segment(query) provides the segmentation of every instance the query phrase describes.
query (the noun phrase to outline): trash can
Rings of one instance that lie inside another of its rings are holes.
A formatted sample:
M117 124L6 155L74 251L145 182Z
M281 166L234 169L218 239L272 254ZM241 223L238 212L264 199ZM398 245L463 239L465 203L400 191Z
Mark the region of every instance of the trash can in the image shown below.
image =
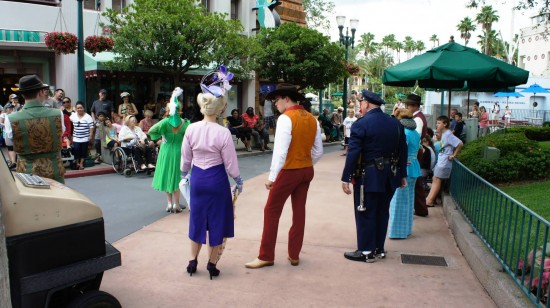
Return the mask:
M99 289L104 271L121 265L120 252L105 240L104 223L101 209L85 196L53 180L30 175L10 172L4 158L0 163L0 195L4 220L9 269L12 306L16 308L21 307L86 307L99 303L103 307L120 307L120 303L111 295Z
M478 120L479 119L475 118L464 119L465 125L464 129L466 134L466 141L467 143L478 139Z

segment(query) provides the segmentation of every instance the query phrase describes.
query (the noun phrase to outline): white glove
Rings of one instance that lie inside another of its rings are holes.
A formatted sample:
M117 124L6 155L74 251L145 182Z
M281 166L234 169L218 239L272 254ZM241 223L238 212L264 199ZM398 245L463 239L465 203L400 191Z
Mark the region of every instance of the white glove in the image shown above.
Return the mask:
M180 179L179 186L180 190L183 190L185 185L189 185L191 175L186 172L182 172L181 177L181 181Z
M240 195L241 192L242 194L243 188L243 181L241 176L240 175L234 178L233 178L236 184L236 186L233 192L234 193L238 190Z

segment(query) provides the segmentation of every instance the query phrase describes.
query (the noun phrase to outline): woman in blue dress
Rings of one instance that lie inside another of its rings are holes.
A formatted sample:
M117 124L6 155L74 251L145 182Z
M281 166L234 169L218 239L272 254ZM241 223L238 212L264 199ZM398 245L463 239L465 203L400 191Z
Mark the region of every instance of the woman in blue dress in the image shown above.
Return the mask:
M407 186L402 188L397 188L390 204L390 217L388 229L388 237L391 239L404 239L411 235L412 231L414 207L414 199L415 183L417 178L421 176L421 172L420 165L417 159L417 154L420 144L420 135L416 130L416 125L411 111L407 109L399 109L396 113L396 118L400 120L401 124L405 127L405 132L407 147L408 158L407 165Z

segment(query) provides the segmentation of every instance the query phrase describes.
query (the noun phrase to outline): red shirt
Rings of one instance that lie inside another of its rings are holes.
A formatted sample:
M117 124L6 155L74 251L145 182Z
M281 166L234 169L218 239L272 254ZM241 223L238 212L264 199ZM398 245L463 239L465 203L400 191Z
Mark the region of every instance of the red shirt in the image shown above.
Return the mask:
M242 116L246 124L245 126L250 128L254 128L256 124L259 119L260 118L256 115L254 114L251 118L247 113L243 113Z

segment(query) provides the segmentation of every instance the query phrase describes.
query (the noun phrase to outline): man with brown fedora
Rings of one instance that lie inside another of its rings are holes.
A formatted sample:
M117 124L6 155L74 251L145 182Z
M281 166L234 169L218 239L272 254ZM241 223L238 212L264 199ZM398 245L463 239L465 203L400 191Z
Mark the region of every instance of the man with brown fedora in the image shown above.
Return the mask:
M28 75L21 78L18 85L19 89L18 92L25 98L26 102L22 109L19 112L10 114L9 119L12 127L14 150L19 156L17 163L16 171L22 173L30 173L44 177L53 179L64 184L64 175L65 171L60 152L62 147L61 138L65 128L62 120L63 116L61 110L44 106L43 102L49 98L49 86L45 84L35 75Z
M305 223L305 209L308 189L314 175L313 165L321 158L323 151L320 128L315 117L305 110L298 102L307 100L303 94L297 91L296 86L289 84L279 84L275 90L267 94L266 99L272 100L281 114L277 121L277 128L275 136L272 162L268 179L265 184L269 192L268 198L264 209L264 224L261 244L258 257L244 266L248 268L258 268L274 265L275 249L279 220L286 200L291 196L293 213L293 222L289 232L288 249L288 259L291 265L295 266L299 265L299 256L303 242Z
M414 94L409 94L406 99L405 103L407 108L413 113L413 117L416 124L416 130L420 135L422 140L427 134L427 123L426 119L424 115L420 110L421 100L421 96ZM425 217L428 216L428 208L426 203L426 199L424 187L422 177L416 179L415 188L414 215ZM422 161L423 155L423 149L424 148L420 147L417 156L418 161Z

